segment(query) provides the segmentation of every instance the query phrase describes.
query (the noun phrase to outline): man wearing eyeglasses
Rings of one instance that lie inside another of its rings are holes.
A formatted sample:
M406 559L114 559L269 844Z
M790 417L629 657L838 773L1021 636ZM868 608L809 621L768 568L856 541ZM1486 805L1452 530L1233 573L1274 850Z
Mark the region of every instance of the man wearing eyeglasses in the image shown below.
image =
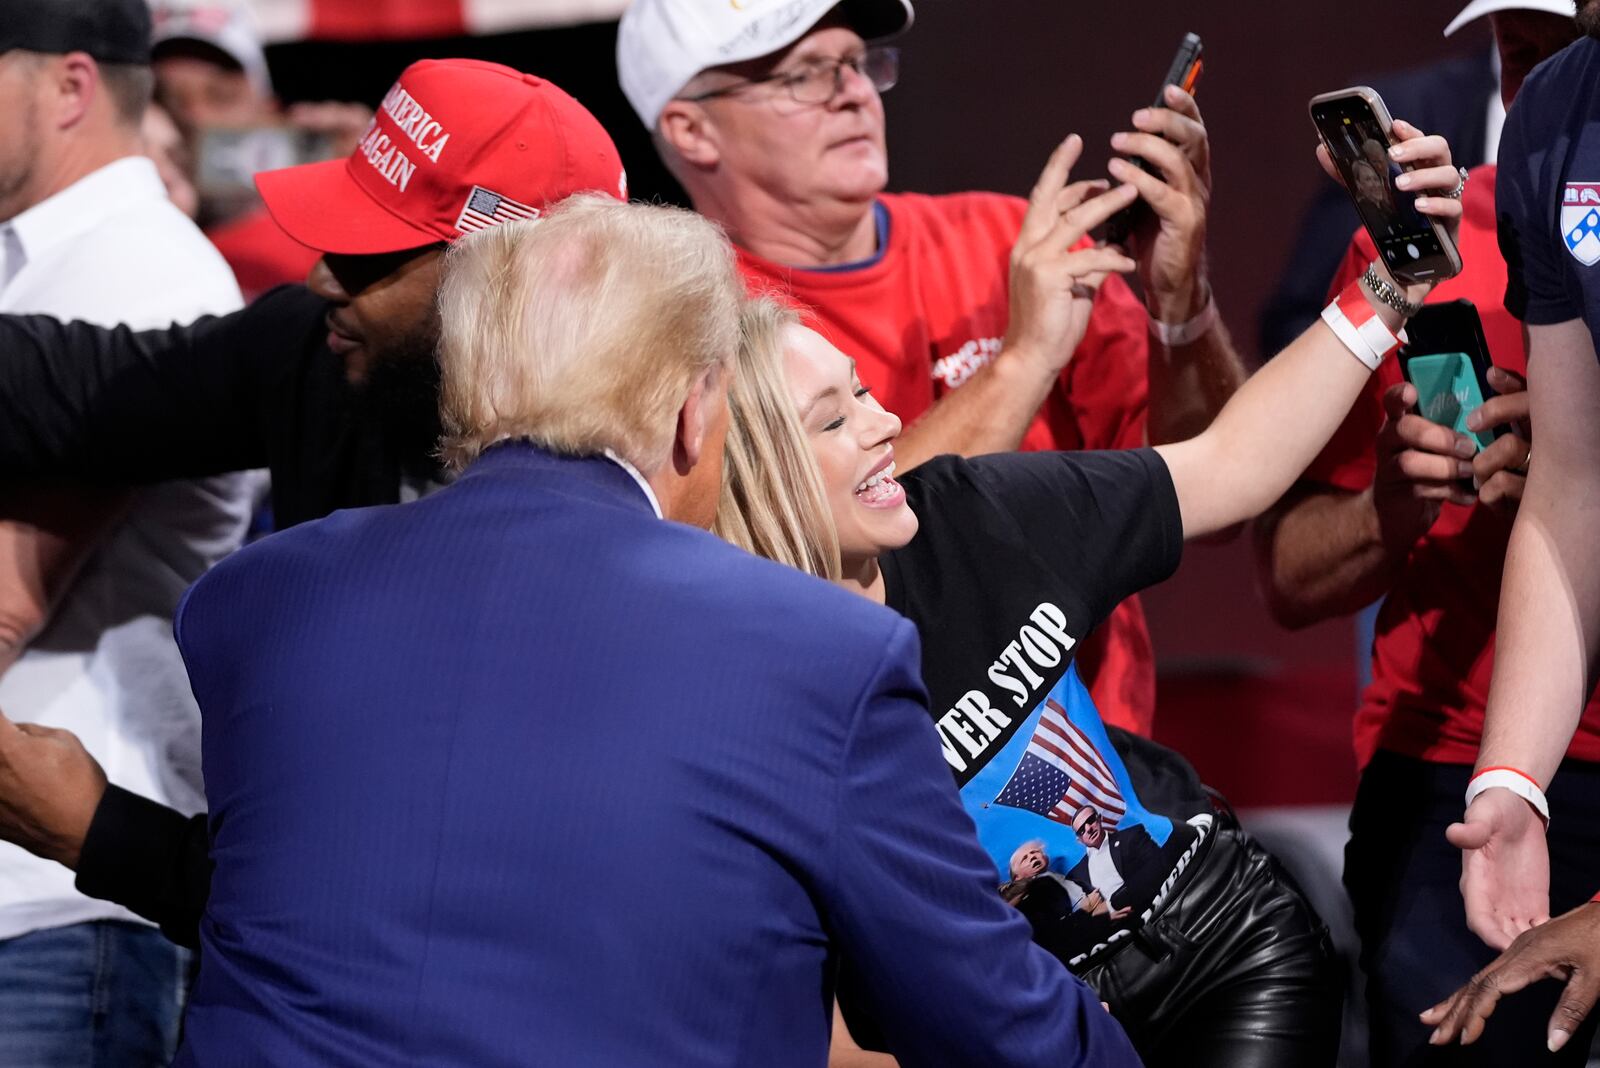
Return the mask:
M1204 230L1210 183L1206 134L1191 96L1171 89L1167 109L1142 109L1112 147L1150 161L1164 178L1115 160L1110 175L1124 186L1067 180L1083 146L1075 134L1055 149L1029 201L986 192L943 196L889 194L882 92L894 87L899 71L899 49L883 43L911 26L910 0L635 0L622 19L617 47L621 86L698 210L721 224L738 247L742 266L753 283L775 285L815 312L833 341L858 361L862 382L909 427L895 445L901 470L941 453L972 455L1010 450L1124 448L1187 438L1204 428L1245 375L1218 317L1204 272ZM1130 598L1078 660L1105 722L1148 735L1155 705L1153 655L1141 608ZM1153 208L1126 248L1095 246L1088 232L1138 198ZM1118 274L1136 268L1147 298L1144 309Z

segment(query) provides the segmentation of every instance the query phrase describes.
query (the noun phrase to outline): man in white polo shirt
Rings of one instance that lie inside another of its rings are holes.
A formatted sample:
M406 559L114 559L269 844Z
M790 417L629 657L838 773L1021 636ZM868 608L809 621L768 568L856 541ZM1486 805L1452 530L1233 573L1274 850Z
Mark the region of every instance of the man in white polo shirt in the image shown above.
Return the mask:
M171 635L171 613L186 586L240 542L250 511L248 474L164 485L131 495L92 491L42 493L8 487L0 501L0 708L33 732L66 727L81 738L115 783L188 812L202 808L198 716ZM150 16L143 0L0 0L0 311L41 313L110 325L161 326L239 307L239 292L223 260L194 225L169 203L153 163L141 156L140 119L150 95ZM70 870L0 844L0 1064L38 1068L93 1063L132 1067L168 1064L173 1051L186 969L185 958L152 927L120 908L76 893Z

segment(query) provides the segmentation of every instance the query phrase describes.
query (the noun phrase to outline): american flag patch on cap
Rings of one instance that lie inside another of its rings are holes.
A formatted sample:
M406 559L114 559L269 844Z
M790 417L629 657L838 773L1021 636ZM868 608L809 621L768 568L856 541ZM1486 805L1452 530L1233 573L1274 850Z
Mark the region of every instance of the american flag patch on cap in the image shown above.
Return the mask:
M455 224L456 229L464 234L473 232L511 221L538 219L541 211L481 187L474 186Z

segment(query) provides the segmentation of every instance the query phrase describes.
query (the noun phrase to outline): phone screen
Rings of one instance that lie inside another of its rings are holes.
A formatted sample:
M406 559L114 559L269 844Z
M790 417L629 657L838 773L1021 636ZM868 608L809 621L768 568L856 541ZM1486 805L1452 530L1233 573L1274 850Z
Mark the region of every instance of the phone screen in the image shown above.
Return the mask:
M1480 450L1493 442L1494 434L1489 430L1473 432L1466 427L1466 418L1485 401L1472 360L1464 351L1411 357L1405 364L1405 373L1419 393L1418 409L1425 418L1450 428L1474 440Z
M1396 189L1394 179L1404 172L1388 155L1389 142L1378 119L1366 102L1356 96L1316 105L1312 116L1365 226L1391 270L1402 272L1411 264L1443 256L1443 249L1429 221L1413 206L1417 192Z

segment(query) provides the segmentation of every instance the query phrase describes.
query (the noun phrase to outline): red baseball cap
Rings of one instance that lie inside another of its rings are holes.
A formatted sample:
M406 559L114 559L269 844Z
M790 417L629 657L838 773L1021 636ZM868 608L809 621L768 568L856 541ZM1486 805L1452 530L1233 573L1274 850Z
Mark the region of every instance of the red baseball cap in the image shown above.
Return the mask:
M356 255L395 252L425 246L506 221L538 217L545 207L576 193L593 191L627 199L626 178L617 150L599 122L573 98L548 81L491 62L458 59L420 61L407 68L386 96L350 159L315 163L261 173L254 179L270 214L293 239L321 252Z

